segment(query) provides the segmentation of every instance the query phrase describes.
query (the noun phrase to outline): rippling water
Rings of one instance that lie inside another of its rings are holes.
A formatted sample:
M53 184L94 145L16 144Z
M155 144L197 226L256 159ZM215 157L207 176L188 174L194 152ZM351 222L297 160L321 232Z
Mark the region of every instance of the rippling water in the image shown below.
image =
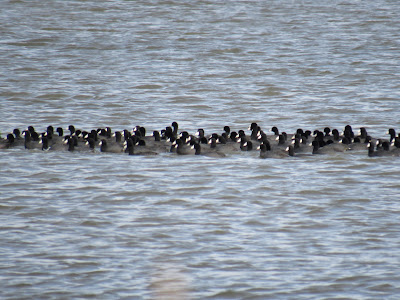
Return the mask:
M30 151L12 149L0 151L0 231L0 297L6 299L68 299L72 298L183 299L398 299L400 292L400 254L399 160L391 157L370 158L363 152L343 153L299 158L259 160L257 152L235 154L223 159L200 157L179 157L168 154L150 157L120 155ZM225 124L236 130L247 128L251 122L257 122L264 128L275 126L292 133L298 128L319 129L329 126L341 129L347 124L366 127L373 136L384 137L389 127L400 129L399 112L400 3L396 1L306 1L30 1L17 0L0 2L0 130L3 136L15 127L22 128L31 125L41 131L49 125L64 126L71 124L83 129L111 126L115 131L143 124L150 130L162 128L177 120L181 128L193 132L202 126L208 132L221 132Z

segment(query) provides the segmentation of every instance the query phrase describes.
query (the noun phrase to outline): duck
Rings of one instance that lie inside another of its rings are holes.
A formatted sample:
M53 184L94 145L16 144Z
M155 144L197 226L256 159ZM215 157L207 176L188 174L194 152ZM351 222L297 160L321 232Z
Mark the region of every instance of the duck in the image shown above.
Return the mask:
M387 133L388 135L389 133L390 137L389 142L392 143L396 136L396 132L394 128L390 128Z
M260 144L264 142L264 141L268 141L269 143L269 140L267 134L266 134L262 131L260 131L257 136L257 140Z
M140 138L145 138L146 136L146 128L142 126L136 125L138 126L135 126L131 132L131 134L139 137Z
M14 147L19 147L24 146L24 137L21 136L21 131L17 128L16 127L13 131L14 138L13 147L16 146Z
M267 144L263 143L257 148L260 150L260 154L259 157L263 159L268 158L284 158L289 156L289 153L284 149L279 148L272 150L272 149L268 143Z
M286 151L288 156L293 157L301 157L312 156L312 155L311 151L307 152L296 152L295 147L293 145L289 145L285 150Z
M222 152L218 151L202 151L202 148L200 144L197 143L192 146L192 147L195 151L195 155L201 155L209 157L214 157L218 158L225 157L227 156Z
M145 156L154 155L158 155L158 153L153 151L147 151L142 149L138 151L135 151L135 144L133 140L134 139L128 139L125 144L124 149L123 147L124 152L128 153L128 155L147 155Z
M387 142L383 142L381 147L375 150L375 144L372 142L371 141L368 145L368 156L371 157L389 156L393 156L393 154L390 150L389 152L389 146L388 148Z
M4 139L0 140L0 149L7 149L13 146L14 142L15 142L15 138L13 134L9 133Z
M279 136L279 131L277 127L275 126L273 126L270 131L274 133L275 136Z
M175 121L171 123L171 125L173 129L172 133L174 137L177 137L178 133L179 126L177 122Z
M227 134L225 135L229 137L231 132L231 130L229 126L224 126L223 131L224 129L224 133Z
M334 144L333 141L329 141L329 142L330 143L321 145L321 142L317 140L313 140L311 144L312 148L312 154L323 154L332 153L336 152L334 148L335 147L329 146Z
M362 150L366 150L368 147L368 142L363 142L360 136L356 136L353 140L352 143L348 143L348 150L356 150L354 151ZM371 140L370 139L370 137L368 136L364 139L367 141ZM342 141L347 139L345 138L343 138Z
M176 142L175 147L176 145L176 153L179 155L184 155L195 154L195 153L194 149L192 149L190 144L185 143L184 140L180 139L177 139Z
M237 143L227 141L221 136L216 135L218 136L216 137L211 137L209 141L208 142L208 146L206 145L202 146L202 151L205 152L219 152L223 153L230 154L236 153L240 151L240 145Z
M326 137L330 137L331 129L329 127L325 127L323 131L324 132L324 136Z
M257 135L260 130L261 130L257 123L253 122L253 124L252 122L248 129L249 130L251 131L251 135L250 136L251 140L257 140Z
M333 140L329 140L325 142L323 140L322 144L319 140L315 140L311 143L312 149L312 154L325 154L339 152L343 152L349 150L350 150L349 143L350 143L348 139L347 138L343 138L339 143L335 143Z
M242 141L240 147L241 150L244 151L249 151L253 150L253 145L252 141Z
M44 133L42 133L41 137L45 136L47 139L47 141L48 145L52 145L53 143L54 141L55 143L56 138L54 133L54 129L53 126L49 125Z
M153 138L154 136L154 141L156 142L160 142L161 140L160 132L158 130L154 130L152 134Z
M112 131L110 127L105 127L107 128L98 128L97 131L98 136L103 140L103 139L109 141L111 140L112 136Z
M261 144L260 145L258 148L260 150L260 154L259 157L262 158L266 158L270 157L268 155L268 151L271 151L270 145L268 148L268 144L263 144L265 143Z
M134 155L134 144L132 140L133 139L129 139L125 141L123 150L124 150L125 153L128 153L128 155Z
M355 137L353 136L355 136L351 125L346 125L343 131L343 136L348 137L346 138L351 138L351 139Z
M169 126L165 128L166 129L161 130L161 139L169 141L168 140L176 139L176 136L174 136L172 127Z
M295 155L295 151L294 146L290 145L286 148L286 150L289 156L294 157Z
M88 138L87 139L85 143L86 147L87 145L89 149L88 150L92 152L96 151L95 150L95 146L96 142L94 138L90 137Z
M71 136L65 136L64 144L68 145L67 146L67 150L70 152L73 152L75 149L75 141L73 137Z
M158 154L160 153L164 153L169 152L169 150L170 146L168 142L161 140L161 138L157 130L152 135L148 136L143 136L139 137L135 135L130 138L134 141L134 145L137 149L137 151L135 150L138 153L154 152Z
M359 130L359 133L357 137L361 139L359 140L365 139L368 135L367 131L365 127L361 127Z
M34 131L30 130L25 130L23 133L25 139L24 142L25 149L31 149L29 150L36 149L41 149L42 147L39 143L39 138L38 134Z
M398 137L395 137L395 138L391 144L391 145L393 148L391 150L395 157L396 156L400 156L400 137L396 136Z
M287 143L287 142L285 134L278 134L280 135L276 136L275 141L277 142L273 143L275 147L276 146L284 149L288 146Z
M218 137L212 136L208 142L209 145L211 149L218 150L220 150L220 146L218 144L217 146L217 141Z
M49 144L49 140L47 136L45 135L43 135L41 139L40 143L42 146L41 150L44 151L48 151L50 149Z
M123 148L122 145L118 144L119 143L114 143L108 144L107 140L103 138L99 144L101 153L102 152L119 153L123 152Z
M69 125L67 129L65 129L70 131L70 136L74 135L76 130L74 125Z
M293 148L293 152L297 154L302 153L312 153L312 148L307 144L303 143L303 139L302 138L297 136L292 141L291 145L287 146ZM286 148L287 151L290 149ZM291 148L290 150L292 150Z
M234 131L230 133L229 137L229 141L236 143L238 138L238 133L235 131Z

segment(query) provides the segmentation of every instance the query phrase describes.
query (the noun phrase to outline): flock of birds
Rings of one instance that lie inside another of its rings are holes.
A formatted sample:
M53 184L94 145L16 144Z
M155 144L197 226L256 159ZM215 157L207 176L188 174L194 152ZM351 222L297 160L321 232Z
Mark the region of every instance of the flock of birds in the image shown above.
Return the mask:
M6 149L16 147L28 149L37 149L45 151L52 151L56 150L65 151L126 153L130 155L156 155L162 153L175 153L179 155L203 155L215 157L222 157L242 151L259 151L259 158L282 158L287 157L359 150L364 151L370 156L400 156L400 134L396 136L396 132L392 127L387 131L388 136L382 139L372 138L363 126L358 133L354 133L351 126L347 125L341 133L336 129L325 128L321 131L317 130L312 131L308 130L298 129L292 134L279 131L277 127L272 127L267 135L257 123L252 123L248 129L248 134L243 130L233 131L226 125L221 133L206 134L203 129L198 129L197 133L192 135L185 131L179 131L178 122L174 122L161 131L153 131L151 135L147 135L145 127L137 126L130 130L117 131L113 133L110 127L94 129L90 131L77 130L72 124L66 129L59 127L48 126L46 131L39 133L31 126L24 130L15 129L0 141L0 149Z

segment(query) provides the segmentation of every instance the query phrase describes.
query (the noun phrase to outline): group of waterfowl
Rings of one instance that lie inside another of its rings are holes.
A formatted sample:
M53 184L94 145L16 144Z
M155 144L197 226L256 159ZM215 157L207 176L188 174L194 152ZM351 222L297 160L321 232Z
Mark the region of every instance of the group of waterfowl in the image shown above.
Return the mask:
M382 139L372 138L363 126L358 133L354 133L351 126L347 125L341 133L336 129L331 130L328 126L322 130L309 130L297 129L295 133L289 134L279 131L277 127L272 127L266 134L257 123L250 124L247 135L245 130L231 131L230 126L225 126L222 133L206 134L203 129L198 129L197 133L192 135L185 131L179 131L178 123L174 121L171 125L159 131L153 131L151 135L146 135L146 127L136 126L132 130L112 131L110 127L94 129L89 131L80 130L71 125L66 129L59 127L48 126L44 132L39 133L31 126L24 130L15 129L0 141L0 149L6 149L16 147L28 149L37 149L45 151L69 151L126 153L130 155L155 155L163 153L175 153L179 155L203 155L217 157L223 157L243 151L259 151L259 158L282 158L287 157L349 151L365 151L370 156L400 156L400 134L396 136L396 131L392 128L388 130L388 136Z

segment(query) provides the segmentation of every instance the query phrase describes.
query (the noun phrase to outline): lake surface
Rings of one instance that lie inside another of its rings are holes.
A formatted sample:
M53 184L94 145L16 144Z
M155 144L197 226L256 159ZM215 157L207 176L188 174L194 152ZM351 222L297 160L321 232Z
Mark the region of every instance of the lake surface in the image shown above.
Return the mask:
M102 153L46 152L14 148L0 151L0 298L5 299L381 299L398 299L400 295L400 161L398 157L368 157L366 151L358 151L282 159L259 159L257 151L229 155L224 159L166 154L149 157ZM291 134L298 128L322 130L325 126L341 129L349 123L356 129L364 125L373 137L386 137L388 128L400 129L400 25L398 1L324 1L161 1L16 1L0 2L0 130L3 137L15 128L25 129L29 124L43 132L48 125L86 129L109 126L114 130L131 129L137 125L145 126L149 132L162 129L177 120L181 129L193 133L203 127L207 133L222 131L227 124L234 130L245 129L254 121L266 130L275 126Z

